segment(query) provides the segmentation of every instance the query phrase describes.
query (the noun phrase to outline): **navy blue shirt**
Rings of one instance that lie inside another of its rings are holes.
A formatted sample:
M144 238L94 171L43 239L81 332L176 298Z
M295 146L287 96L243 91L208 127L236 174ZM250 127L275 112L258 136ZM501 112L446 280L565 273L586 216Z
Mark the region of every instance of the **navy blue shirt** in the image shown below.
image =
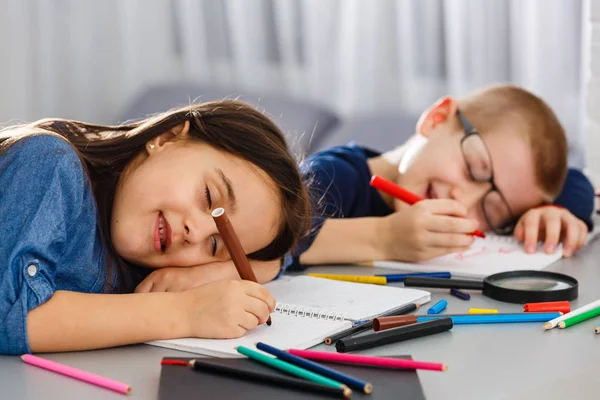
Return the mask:
M379 156L380 153L352 144L347 146L335 147L310 155L302 167L302 172L307 180L315 203L318 204L317 215L313 219L310 234L301 241L295 250L286 256L283 263L282 270L301 267L298 260L299 256L310 247L324 222L328 218L352 218L372 216L385 216L390 214L394 211L385 203L378 190L370 186L371 173L367 161L371 157ZM566 208L587 224L588 230L592 228L591 216L594 205L594 191L590 182L579 170L569 169L562 191L555 201L556 204Z
M26 324L27 313L49 300L56 290L64 290L91 293L100 293L104 291L107 275L99 227L97 223L97 209L89 181L78 156L70 145L60 138L49 135L40 135L22 139L10 147L0 158L0 354L22 354L30 352Z

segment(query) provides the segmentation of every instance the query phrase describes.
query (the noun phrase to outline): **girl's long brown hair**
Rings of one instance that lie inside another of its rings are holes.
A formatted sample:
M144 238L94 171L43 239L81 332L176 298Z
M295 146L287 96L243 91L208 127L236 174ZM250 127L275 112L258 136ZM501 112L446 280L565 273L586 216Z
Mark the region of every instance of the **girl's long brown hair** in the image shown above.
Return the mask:
M296 163L289 151L284 136L277 126L263 114L245 103L232 99L192 105L169 111L132 123L116 126L95 125L76 121L56 119L41 120L31 124L3 130L0 134L0 156L11 145L24 137L40 134L58 135L68 141L78 154L90 178L97 205L103 243L108 252L109 277L117 276L117 287L107 289L125 293L132 290L148 271L129 263L116 253L112 244L110 230L113 200L120 175L128 164L140 151L144 151L147 142L181 123L190 121L190 138L246 160L266 172L273 180L279 193L282 210L282 222L277 235L271 243L262 249L248 255L251 259L267 261L280 258L293 247L310 227L310 200Z

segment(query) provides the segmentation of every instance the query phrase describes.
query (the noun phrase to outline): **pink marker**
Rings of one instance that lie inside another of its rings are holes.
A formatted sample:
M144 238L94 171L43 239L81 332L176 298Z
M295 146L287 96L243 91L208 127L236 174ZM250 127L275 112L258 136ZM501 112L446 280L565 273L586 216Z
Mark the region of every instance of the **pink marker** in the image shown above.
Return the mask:
M65 365L48 360L30 354L26 354L21 357L24 362L42 368L89 383L127 395L131 391L131 387L126 384L88 372L84 371Z
M446 371L447 367L445 364L420 361L416 361L409 359L403 359L384 357L367 356L332 352L323 352L306 350L288 349L289 353L297 356L316 361L320 361L347 364L353 364L398 369L416 369L440 371Z

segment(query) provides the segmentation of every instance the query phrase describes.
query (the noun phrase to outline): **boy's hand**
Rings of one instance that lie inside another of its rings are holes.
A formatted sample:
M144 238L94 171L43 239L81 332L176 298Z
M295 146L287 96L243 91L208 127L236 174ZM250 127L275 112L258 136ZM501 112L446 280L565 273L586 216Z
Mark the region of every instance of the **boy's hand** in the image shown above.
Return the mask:
M224 339L241 337L249 331L266 322L270 314L275 308L275 299L264 287L257 283L240 280L222 280L215 282L211 282L190 290L176 294L181 298L182 310L186 315L184 322L187 325L184 330L186 336L202 338L215 338Z
M554 253L559 242L563 242L563 256L568 257L585 245L587 238L588 230L586 224L573 215L569 210L555 206L542 206L527 211L519 220L515 228L514 235L519 241L524 242L524 248L527 253L532 253L536 251L538 240L544 240L544 251L548 254Z
M381 233L382 253L385 259L415 262L424 261L450 253L464 251L470 247L474 239L469 233L473 232L478 226L478 221L467 218L467 209L457 201L446 199L431 199L421 201L412 206L408 207L382 218L384 222Z
M231 280L240 279L237 271L232 261L224 261L191 267L179 268L175 267L161 268L154 271L150 274L139 284L135 290L136 293L154 292L178 292L188 290L210 282L222 280ZM279 273L280 267L280 261L278 260L264 262L251 260L250 262L258 281L264 283L271 281Z

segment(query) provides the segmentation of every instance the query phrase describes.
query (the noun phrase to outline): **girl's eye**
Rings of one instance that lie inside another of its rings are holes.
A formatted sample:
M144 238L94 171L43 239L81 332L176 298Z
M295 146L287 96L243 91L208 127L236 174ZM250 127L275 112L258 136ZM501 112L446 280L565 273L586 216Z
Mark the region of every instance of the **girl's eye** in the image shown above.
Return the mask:
M217 241L214 235L211 235L210 238L211 238L212 246L212 256L214 257L216 255L217 249Z
M211 196L210 191L208 188L208 186L206 186L205 189L205 193L206 199L210 210L211 208L212 210L212 200Z

